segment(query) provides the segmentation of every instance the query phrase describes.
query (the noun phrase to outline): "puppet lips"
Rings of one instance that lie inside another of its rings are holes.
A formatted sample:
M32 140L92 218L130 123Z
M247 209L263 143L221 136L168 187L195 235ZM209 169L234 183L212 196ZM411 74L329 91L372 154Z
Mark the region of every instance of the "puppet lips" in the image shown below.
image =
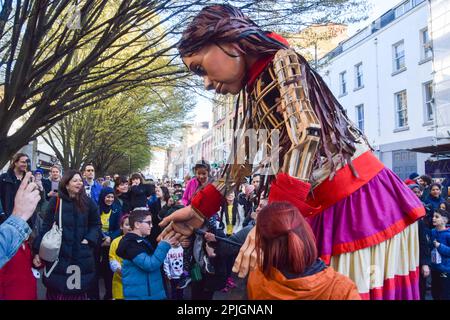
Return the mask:
M217 84L215 91L217 92L215 93L222 94L223 94L223 83L218 83L218 86Z

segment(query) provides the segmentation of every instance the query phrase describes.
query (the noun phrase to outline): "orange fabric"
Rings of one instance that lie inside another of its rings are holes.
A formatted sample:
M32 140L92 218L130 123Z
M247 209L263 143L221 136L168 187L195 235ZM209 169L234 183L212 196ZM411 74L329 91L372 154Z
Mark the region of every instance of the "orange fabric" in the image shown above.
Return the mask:
M258 268L250 272L247 286L248 298L251 300L361 300L356 285L347 277L337 272L331 267L327 267L326 269L314 275L295 279L287 279L279 270L274 270L274 279L267 279L262 272Z
M397 222L386 229L368 237L351 242L338 244L334 245L332 251L332 255L337 255L348 252L352 252L378 244L387 240L391 238L402 231L408 226L413 223L420 218L425 215L425 208L422 206L413 209L402 219ZM329 263L329 257L328 262L324 260L327 263Z
M358 178L353 175L349 166L347 165L337 171L335 177L331 180L327 179L313 189L313 193L309 195L307 201L308 205L315 207L321 206L323 211L351 194L366 184L380 172L384 168L384 164L377 159L372 153L371 151L367 151L352 161L353 165L359 176Z

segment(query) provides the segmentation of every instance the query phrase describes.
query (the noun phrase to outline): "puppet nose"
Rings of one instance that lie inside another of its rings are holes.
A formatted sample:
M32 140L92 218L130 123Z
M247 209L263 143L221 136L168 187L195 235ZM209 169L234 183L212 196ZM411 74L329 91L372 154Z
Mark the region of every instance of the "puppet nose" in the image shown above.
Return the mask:
M204 78L204 86L206 90L210 90L214 89L214 86L212 81L206 76Z

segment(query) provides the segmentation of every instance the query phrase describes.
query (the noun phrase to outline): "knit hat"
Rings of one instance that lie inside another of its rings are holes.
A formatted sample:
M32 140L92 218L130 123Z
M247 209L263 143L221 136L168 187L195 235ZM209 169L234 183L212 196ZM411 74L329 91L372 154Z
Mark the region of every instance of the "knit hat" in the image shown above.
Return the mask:
M420 186L417 184L411 184L407 186L412 190L415 188L419 188L420 190Z
M414 180L418 178L419 176L419 174L415 172L413 174L412 172L409 176L409 179Z
M42 176L44 173L42 169L36 169L33 174L36 175L38 173L40 173Z

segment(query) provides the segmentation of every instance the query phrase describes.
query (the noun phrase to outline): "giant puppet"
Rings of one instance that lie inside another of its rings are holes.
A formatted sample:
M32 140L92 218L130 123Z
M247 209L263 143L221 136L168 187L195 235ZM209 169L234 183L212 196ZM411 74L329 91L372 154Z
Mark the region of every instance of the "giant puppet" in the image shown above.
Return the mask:
M214 5L202 9L184 32L178 48L183 61L190 70L204 79L206 89L212 89L221 94L241 94L244 100L244 118L240 129L266 130L279 133L279 144L274 147L271 135L266 141L268 149L277 147L280 166L277 175L265 177L270 202L287 201L297 206L313 228L321 258L339 272L350 277L356 284L363 299L418 299L418 240L416 220L425 214L419 201L397 176L374 156L364 135L348 118L344 110L318 73L311 68L303 57L290 48L288 42L277 34L264 31L237 8L227 5ZM256 168L247 157L244 162L228 164L221 177L196 194L190 206L176 212L163 221L161 225L168 225L163 233L176 232L185 236L191 234L193 229L201 226L206 219L218 211L223 197L230 190L237 187ZM254 235L251 231L236 260L234 270L242 277L255 267ZM233 148L246 148L244 143ZM235 124L235 143L238 128Z

